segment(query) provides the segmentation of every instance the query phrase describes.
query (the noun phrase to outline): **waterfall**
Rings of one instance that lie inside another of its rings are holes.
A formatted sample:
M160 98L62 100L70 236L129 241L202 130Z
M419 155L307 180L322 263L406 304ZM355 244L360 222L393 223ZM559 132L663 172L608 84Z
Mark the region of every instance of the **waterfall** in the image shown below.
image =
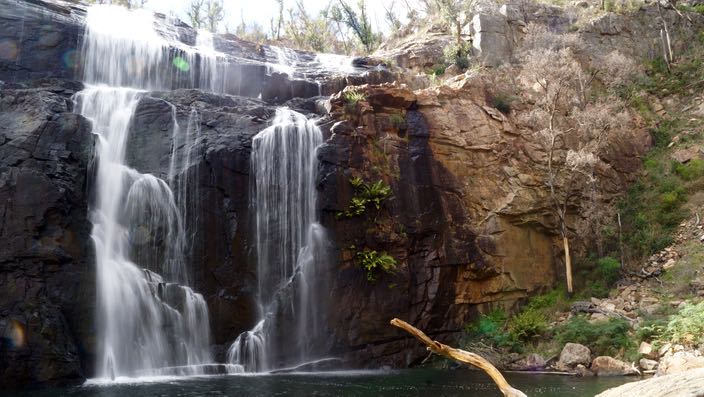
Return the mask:
M97 376L107 378L122 376L155 375L168 373L189 374L199 373L202 364L211 363L208 310L204 298L187 286L189 281L186 257L188 245L184 216L189 180L181 174L188 166L197 135L197 114L192 116L185 130L181 130L176 121L176 112L173 106L174 144L168 182L149 174L143 174L126 166L125 160L130 124L140 99L150 89L166 89L195 79L182 68L173 69L167 43L155 30L153 15L145 11L130 11L116 6L92 6L88 10L83 48L85 89L76 95L79 112L93 122L93 132L97 138L96 151L97 167L93 184L95 198L88 209L96 255L97 304ZM188 145L183 158L177 158L176 145Z
M272 125L255 136L253 140L252 168L254 175L251 204L255 214L257 266L258 274L258 302L262 318L255 328L240 335L228 350L228 361L243 366L246 371L264 371L284 364L299 363L311 359L311 341L317 333L316 263L323 261L325 236L324 229L317 223L315 185L317 169L316 149L322 144L322 133L315 123L304 116L286 108L278 108ZM294 324L276 324L291 316ZM283 338L286 347L276 345Z

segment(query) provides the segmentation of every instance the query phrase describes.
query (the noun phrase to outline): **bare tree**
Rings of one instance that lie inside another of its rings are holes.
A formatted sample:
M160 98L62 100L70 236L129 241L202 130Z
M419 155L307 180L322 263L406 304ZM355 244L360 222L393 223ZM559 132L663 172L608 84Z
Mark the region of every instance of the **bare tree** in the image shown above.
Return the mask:
M470 21L472 16L472 12L478 0L435 0L435 7L447 22L451 25L454 30L454 34L456 42L459 46L462 42L462 30Z
M210 31L214 33L217 32L219 25L225 18L223 0L205 0L204 9L205 23L205 27Z
M283 20L283 11L284 9L283 4L283 0L276 0L278 6L278 10L276 18L272 17L270 22L271 26L270 31L271 29L271 36L272 40L279 40L281 33L284 21Z
M206 0L191 0L185 15L187 15L193 28L198 29L205 27L205 17L203 9L204 1Z
M594 171L609 135L621 125L627 125L627 119L618 100L607 103L590 101L590 90L596 71L586 72L568 48L558 50L550 49L536 49L529 52L519 77L528 92L526 100L533 103L533 110L525 116L523 121L535 128L537 140L545 150L545 184L549 194L550 206L558 224L558 229L563 241L565 267L568 293L573 293L572 266L569 241L570 229L577 225L568 225L568 212L572 206L579 206L578 199L590 194L590 189L595 189L597 181Z

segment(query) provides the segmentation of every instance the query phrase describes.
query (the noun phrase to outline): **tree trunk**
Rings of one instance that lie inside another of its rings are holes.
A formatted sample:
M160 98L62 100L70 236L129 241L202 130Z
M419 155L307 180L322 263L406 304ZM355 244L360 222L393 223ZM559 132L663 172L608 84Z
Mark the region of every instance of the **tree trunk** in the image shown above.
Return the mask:
M505 397L527 397L524 393L510 386L501 373L488 361L479 355L459 349L453 348L436 341L431 340L425 333L400 319L394 318L390 323L395 326L404 330L412 335L428 347L426 348L433 353L444 356L451 359L480 368L494 381Z
M565 268L566 272L567 290L568 294L572 294L573 292L572 266L571 261L569 249L569 244L567 236L563 234L563 240L565 259Z

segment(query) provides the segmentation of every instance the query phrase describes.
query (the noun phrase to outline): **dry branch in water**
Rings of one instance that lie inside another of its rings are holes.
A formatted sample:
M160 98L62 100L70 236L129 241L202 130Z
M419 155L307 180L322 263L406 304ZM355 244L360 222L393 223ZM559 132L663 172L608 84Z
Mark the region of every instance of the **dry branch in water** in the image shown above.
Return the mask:
M459 362L471 365L479 368L489 375L501 391L505 397L527 397L524 393L510 386L503 376L490 362L478 355L448 346L436 341L431 340L424 332L401 320L395 318L390 321L390 324L404 330L426 345L429 351L436 354L450 358Z

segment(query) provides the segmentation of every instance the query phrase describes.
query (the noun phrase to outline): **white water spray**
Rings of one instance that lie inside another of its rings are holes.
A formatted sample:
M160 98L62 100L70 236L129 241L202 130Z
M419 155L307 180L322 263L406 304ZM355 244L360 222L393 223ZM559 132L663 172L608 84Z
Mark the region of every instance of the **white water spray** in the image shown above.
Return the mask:
M189 279L185 259L187 242L182 210L184 197L177 200L167 182L149 174L142 174L124 164L131 120L145 89L168 89L174 82L175 69L166 67L169 63L167 43L155 32L153 16L145 11L128 11L120 7L96 6L89 8L83 49L85 89L76 95L80 113L93 122L93 132L97 138L96 154L97 166L94 182L95 199L90 208L90 219L93 224L92 235L95 244L97 273L98 349L97 375L102 378L200 373L204 364L211 363L208 310L204 298L186 285ZM175 167L170 172L170 180L176 180ZM178 162L181 170L183 161L172 159L172 164ZM173 124L178 129L174 112Z
M252 206L255 212L256 226L256 247L258 266L258 302L263 317L255 328L240 335L228 350L228 360L232 363L242 365L246 371L254 372L265 371L291 362L299 363L310 359L311 347L310 340L317 334L315 273L316 263L321 261L325 236L324 229L317 223L315 182L317 171L316 149L322 144L322 133L315 123L304 116L286 108L279 108L272 125L256 135L253 141L252 167L255 180L252 195ZM294 319L294 328L285 332L288 355L293 351L294 357L280 357L281 346L277 346L277 322L285 311L291 311Z

